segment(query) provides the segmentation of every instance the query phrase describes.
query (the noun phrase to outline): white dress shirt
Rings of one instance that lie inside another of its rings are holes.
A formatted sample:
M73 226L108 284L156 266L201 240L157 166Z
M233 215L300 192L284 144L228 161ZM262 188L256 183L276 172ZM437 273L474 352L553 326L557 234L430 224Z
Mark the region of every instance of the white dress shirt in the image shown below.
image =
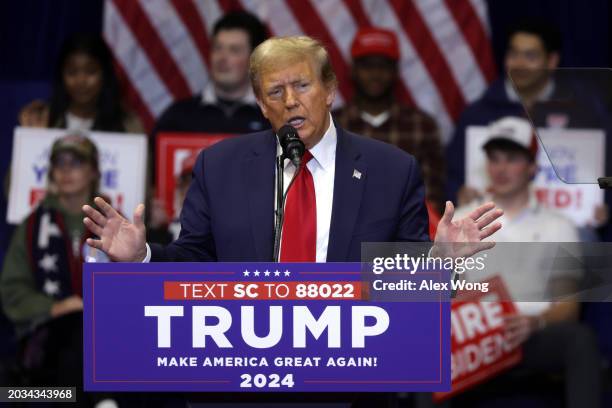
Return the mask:
M333 198L337 136L336 129L330 114L330 125L319 142L314 147L309 150L313 157L306 165L312 175L315 190L316 204L316 262L325 262L327 257L327 251L328 247ZM289 159L285 159L283 175L283 184L285 193L296 170L295 166ZM277 153L277 157L281 155L282 151L278 144Z
M328 128L321 139L313 148L309 150L313 157L307 164L307 166L312 175L315 189L316 205L316 262L325 262L327 258L333 199L337 137L336 129L330 114L330 124ZM286 192L292 177L296 169L289 159L286 159L284 164L283 177L283 185ZM146 244L147 253L143 262L149 262L151 257L150 245ZM281 155L282 151L277 141L277 157Z

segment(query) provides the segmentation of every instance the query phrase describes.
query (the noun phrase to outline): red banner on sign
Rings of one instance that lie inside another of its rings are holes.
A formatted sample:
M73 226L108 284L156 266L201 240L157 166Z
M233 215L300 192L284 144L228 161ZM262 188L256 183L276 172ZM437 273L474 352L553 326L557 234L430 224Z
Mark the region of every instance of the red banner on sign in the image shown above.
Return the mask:
M440 402L488 380L519 363L522 358L522 347L513 348L505 342L504 331L504 316L517 314L515 303L508 301L510 297L501 278L497 276L486 281L490 285L487 293L473 291L469 293L460 294L453 302L451 309L451 373L452 387L450 392L438 392L433 394L434 401Z
M158 134L156 146L156 158L157 162L156 173L157 197L163 200L169 218L172 219L176 216L175 212L174 197L177 178L180 174L183 161L189 159L193 154L218 142L227 138L235 136L234 134L189 133L187 132L163 132Z
M269 281L255 282L251 281L237 282L230 281L226 282L201 282L168 281L164 283L164 300L321 300L325 299L338 300L362 300L361 282L323 281L291 281L279 282Z

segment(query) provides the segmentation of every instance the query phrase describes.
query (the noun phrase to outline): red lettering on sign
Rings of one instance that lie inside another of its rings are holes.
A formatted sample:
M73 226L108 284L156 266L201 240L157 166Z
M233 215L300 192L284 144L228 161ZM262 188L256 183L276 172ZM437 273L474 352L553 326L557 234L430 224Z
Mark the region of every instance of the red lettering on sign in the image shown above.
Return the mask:
M496 277L488 280L490 290L486 293L478 292L470 292L468 296L459 297L453 302L451 312L451 373L452 387L450 392L442 392L434 393L434 400L438 402L446 399L493 377L502 371L517 364L522 359L522 349L509 346L504 337L504 316L516 314L516 309L507 292L500 277Z

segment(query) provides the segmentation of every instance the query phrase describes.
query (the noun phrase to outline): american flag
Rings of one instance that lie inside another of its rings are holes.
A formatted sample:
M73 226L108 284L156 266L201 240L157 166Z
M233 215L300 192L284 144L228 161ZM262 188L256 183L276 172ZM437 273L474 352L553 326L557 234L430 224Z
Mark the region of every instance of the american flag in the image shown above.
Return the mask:
M250 11L267 24L271 35L284 36L306 34L321 40L329 50L339 82L336 104L340 105L351 98L350 67L350 46L359 27L376 26L393 30L398 35L401 55L398 94L402 100L431 114L438 121L444 141L448 140L454 124L466 104L478 98L496 74L485 0L106 0L104 14L104 36L116 59L116 64L129 99L150 129L155 119L174 101L200 92L208 80L209 52L211 45L211 31L216 20L226 12L239 9Z

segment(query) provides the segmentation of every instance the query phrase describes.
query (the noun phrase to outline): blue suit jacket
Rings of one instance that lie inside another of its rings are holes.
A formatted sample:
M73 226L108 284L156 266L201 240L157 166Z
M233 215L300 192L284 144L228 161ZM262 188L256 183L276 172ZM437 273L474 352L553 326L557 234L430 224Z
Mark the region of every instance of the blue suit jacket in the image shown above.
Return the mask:
M152 261L271 261L273 256L276 136L269 130L241 136L218 143L200 153L193 171L194 178L187 194L181 214L181 233L179 239L167 246L151 245ZM410 241L428 241L428 218L424 198L424 188L417 163L413 157L394 146L354 134L337 127L337 141L333 204L327 258L327 262L352 261L360 262L361 242ZM354 177L355 169L361 173L361 178Z

